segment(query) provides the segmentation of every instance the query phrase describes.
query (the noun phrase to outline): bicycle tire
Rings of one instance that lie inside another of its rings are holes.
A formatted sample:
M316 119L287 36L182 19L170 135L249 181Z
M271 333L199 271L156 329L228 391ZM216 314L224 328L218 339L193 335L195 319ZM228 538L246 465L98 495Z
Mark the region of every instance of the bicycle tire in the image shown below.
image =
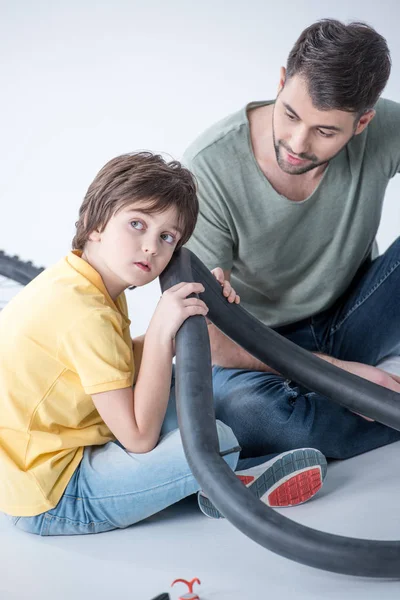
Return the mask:
M332 572L364 577L400 579L400 541L359 539L323 532L300 524L275 511L261 502L244 486L220 456L214 409L210 346L207 326L204 317L192 316L183 323L176 336L176 363L175 380L178 420L184 451L194 477L218 510L236 527L254 541L277 554L302 564ZM227 303L216 280L197 256L184 247L172 259L159 278L163 292L182 280L203 282L205 290L200 295L209 308L208 318L224 333L248 352L286 376L340 404L394 428L400 431L400 417L399 394L339 369L295 345L258 321L239 305Z

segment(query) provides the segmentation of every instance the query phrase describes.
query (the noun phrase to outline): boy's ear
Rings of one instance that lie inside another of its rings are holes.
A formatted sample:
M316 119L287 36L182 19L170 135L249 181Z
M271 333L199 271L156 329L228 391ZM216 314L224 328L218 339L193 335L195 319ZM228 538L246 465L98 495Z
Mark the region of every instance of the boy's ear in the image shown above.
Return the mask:
M101 235L99 231L97 230L93 230L89 235L89 240L93 242L97 242L101 240Z

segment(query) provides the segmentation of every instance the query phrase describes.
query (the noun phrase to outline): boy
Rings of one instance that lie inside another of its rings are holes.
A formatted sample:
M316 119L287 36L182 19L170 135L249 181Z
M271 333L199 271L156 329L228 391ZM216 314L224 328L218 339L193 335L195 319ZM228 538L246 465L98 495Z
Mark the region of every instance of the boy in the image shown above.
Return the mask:
M20 529L42 535L64 535L94 533L129 526L198 491L198 485L186 464L178 429L162 428L170 396L173 409L172 360L175 334L185 319L193 315L206 315L208 310L203 301L190 295L205 290L200 283L179 283L163 294L152 318L144 339L131 340L124 289L146 285L161 273L177 250L188 240L195 226L198 210L195 182L191 174L177 162L166 163L161 157L150 153L135 153L114 158L101 169L88 190L80 210L72 251L61 261L38 276L2 311L0 318L0 510L9 515ZM254 479L280 471L283 479L274 485L274 499L278 496L275 487L287 494L290 481L314 484L301 495L288 497L284 503L293 504L310 498L320 486L326 469L324 458L315 450L288 453L245 473ZM221 451L227 452L225 459L234 470L238 459L238 443L231 429L218 421L217 425ZM222 280L223 292L231 303L240 301L229 283ZM307 459L305 463L296 463L299 453Z

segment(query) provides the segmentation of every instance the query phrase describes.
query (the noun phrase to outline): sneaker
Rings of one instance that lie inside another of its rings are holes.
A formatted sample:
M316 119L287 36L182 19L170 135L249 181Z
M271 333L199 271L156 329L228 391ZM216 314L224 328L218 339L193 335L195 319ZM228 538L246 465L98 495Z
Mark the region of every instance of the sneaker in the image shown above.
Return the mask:
M262 502L271 507L284 507L293 506L304 503L314 496L322 486L327 470L327 464L326 459L320 451L312 448L304 448L285 452L266 462L251 468L235 473L239 478ZM224 518L202 490L198 494L198 503L201 510L205 515L211 518Z

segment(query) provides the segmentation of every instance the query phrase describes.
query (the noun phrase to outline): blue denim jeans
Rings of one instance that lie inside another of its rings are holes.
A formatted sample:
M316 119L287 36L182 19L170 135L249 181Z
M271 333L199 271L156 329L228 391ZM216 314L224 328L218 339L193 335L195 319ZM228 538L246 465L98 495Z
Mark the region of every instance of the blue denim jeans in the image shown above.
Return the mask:
M376 422L370 422L322 396L275 374L236 369L213 368L213 383L217 418L232 427L242 449L241 458L261 457L265 460L271 455L299 447L315 447L329 458L345 459L398 440L400 433ZM328 310L297 323L277 328L277 332L309 351L323 353L342 359L375 365L389 355L400 353L400 237L384 254L373 261L367 261L359 270L350 287Z
M55 508L34 517L8 517L15 526L24 531L45 536L54 535L68 535L97 533L130 526L160 511L199 490L199 486L192 474L185 457L177 422L175 403L175 391L173 378L168 408L158 445L150 452L142 454L129 453L117 442L110 442L101 446L93 446L85 448L82 460L70 481L61 499ZM231 429L227 426L217 421L217 429L221 453L229 452L223 458L231 468L235 469L238 459L238 443Z

